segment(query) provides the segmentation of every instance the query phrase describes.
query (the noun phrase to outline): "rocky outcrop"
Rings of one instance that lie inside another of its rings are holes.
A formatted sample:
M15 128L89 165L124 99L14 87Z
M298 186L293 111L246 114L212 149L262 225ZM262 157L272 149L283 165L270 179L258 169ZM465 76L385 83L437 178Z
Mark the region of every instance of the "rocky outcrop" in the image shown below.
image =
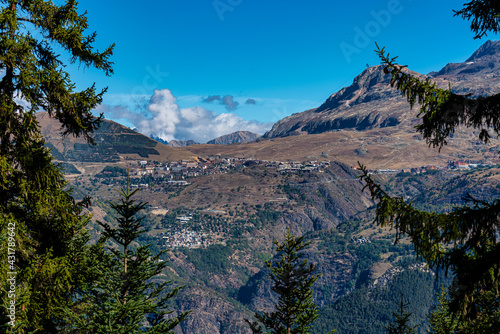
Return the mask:
M253 312L240 305L228 299L222 295L198 286L188 286L181 290L181 292L176 298L175 306L172 308L176 310L173 315L190 310L192 311L186 320L176 327L175 332L181 334L218 334L222 333L249 334L252 332L244 319L251 319Z
M330 96L320 107L314 111L318 113L329 110L332 110L341 106L351 106L372 101L395 96L394 91L386 88L390 80L390 78L383 73L383 66L378 65L365 70L353 80L353 84L340 90L340 91Z

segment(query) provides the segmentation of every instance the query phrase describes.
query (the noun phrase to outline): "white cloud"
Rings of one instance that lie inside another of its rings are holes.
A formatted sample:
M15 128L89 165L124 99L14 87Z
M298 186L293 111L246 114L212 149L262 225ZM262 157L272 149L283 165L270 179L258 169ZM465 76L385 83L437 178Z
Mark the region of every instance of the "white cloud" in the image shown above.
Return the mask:
M138 129L138 131L148 136L153 135L168 141L175 139L178 140L187 140L191 139L201 143L206 142L217 137L237 131L250 131L255 133L262 134L271 128L272 123L263 123L256 121L248 121L233 113L227 113L217 114L201 107L180 108L175 97L168 88L160 90L155 90L154 94L150 99L145 110L141 113L131 112L127 107L119 106L101 106L98 111L103 112L110 118L122 121L130 124Z

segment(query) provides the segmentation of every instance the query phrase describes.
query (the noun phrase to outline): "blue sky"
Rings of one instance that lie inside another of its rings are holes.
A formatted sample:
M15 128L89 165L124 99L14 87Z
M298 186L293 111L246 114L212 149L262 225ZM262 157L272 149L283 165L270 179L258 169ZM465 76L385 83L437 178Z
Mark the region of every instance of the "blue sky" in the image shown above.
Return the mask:
M420 0L346 1L319 0L306 2L246 0L167 0L119 1L86 0L79 3L79 10L88 12L89 31L98 31L96 46L101 49L112 43L117 43L113 57L115 75L107 77L95 70L70 68L71 74L79 89L95 83L99 87L109 86L100 110L108 118L168 140L174 139L206 141L215 136L241 129L262 133L278 120L290 114L319 106L329 95L352 83L353 78L367 67L380 63L373 51L375 41L384 46L403 63L421 73L438 70L450 62L462 62L491 36L474 41L468 22L453 16L452 9L460 9L461 2L446 0L436 1ZM210 97L211 102L202 102Z

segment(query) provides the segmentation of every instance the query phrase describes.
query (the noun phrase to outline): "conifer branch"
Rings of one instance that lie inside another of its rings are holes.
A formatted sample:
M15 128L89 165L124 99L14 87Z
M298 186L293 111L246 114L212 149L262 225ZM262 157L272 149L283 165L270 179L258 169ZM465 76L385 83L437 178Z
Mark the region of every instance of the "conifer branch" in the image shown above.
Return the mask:
M407 203L400 197L392 197L388 194L372 179L365 166L359 164L362 173L359 177L366 183L364 189L369 189L371 197L377 203L375 223L380 226L389 226L396 230L395 244L404 236L409 237L419 258L425 260L431 267L453 272L455 276L454 282L452 286L453 298L450 304L451 310L460 316L471 317L477 316L473 299L481 289L500 291L500 264L498 260L500 256L500 200L496 200L492 203L477 200L468 195L464 199L473 205L455 208L451 213L431 213L415 209L411 203Z

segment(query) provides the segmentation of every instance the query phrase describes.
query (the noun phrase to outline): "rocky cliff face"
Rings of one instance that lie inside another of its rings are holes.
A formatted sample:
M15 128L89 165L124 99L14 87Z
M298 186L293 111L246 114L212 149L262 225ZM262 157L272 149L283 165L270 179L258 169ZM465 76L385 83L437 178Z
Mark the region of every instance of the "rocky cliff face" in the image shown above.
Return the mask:
M244 319L251 319L253 312L243 306L236 303L227 298L222 295L198 286L188 286L182 290L176 299L176 304L174 308L178 312L183 312L188 310L192 310L187 320L183 322L175 328L175 333L192 334L215 334L219 333L250 334L251 331Z
M329 97L320 107L292 115L279 121L263 137L268 138L283 137L301 134L312 134L349 129L360 131L376 128L390 127L400 125L415 125L415 112L411 112L409 106L396 90L389 85L390 77L383 73L383 65L368 68L354 79L352 85L344 88ZM438 72L432 72L427 75L444 88L451 87L452 91L459 94L471 94L475 96L484 96L500 93L500 41L487 41L463 63L450 63ZM413 75L423 78L426 77L415 72L409 72Z

